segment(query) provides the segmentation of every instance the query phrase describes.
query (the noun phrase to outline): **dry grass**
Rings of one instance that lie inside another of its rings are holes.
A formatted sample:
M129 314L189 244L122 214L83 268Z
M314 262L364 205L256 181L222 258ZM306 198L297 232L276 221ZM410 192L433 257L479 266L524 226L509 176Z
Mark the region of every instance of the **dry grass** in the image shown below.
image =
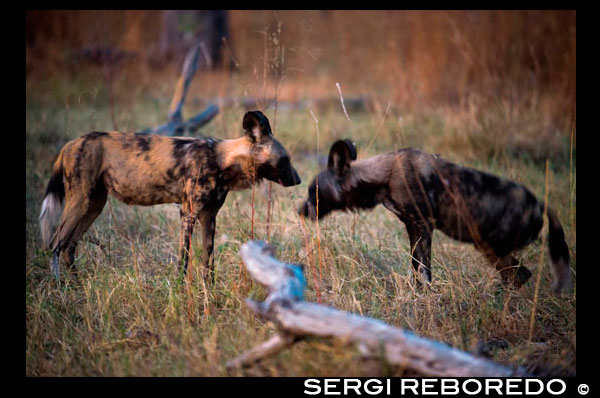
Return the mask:
M433 284L427 292L416 289L411 278L408 238L403 226L384 208L361 214L334 214L318 224L322 261L315 262L312 255L317 252L316 225L306 224L308 247L296 211L305 196L307 186L323 164L329 146L336 138L349 137L358 144L360 158L409 145L442 155L455 161L504 176L527 185L539 198L544 198L545 158L550 158L548 198L563 224L576 272L576 151L571 149L575 78L574 13L477 13L395 13L235 12L231 14L232 37L240 67L234 71L200 72L193 82L184 115L201 111L208 97L253 95L261 98L278 97L280 106L265 108L279 140L286 146L304 183L294 188L272 185L271 216L267 216L269 184L258 185L255 192L254 237L262 240L268 234L280 260L307 263L308 299L326 304L379 319L465 350L473 350L479 341L506 339L509 348L495 351L493 359L512 364L534 364L558 374L576 373L576 286L561 299L550 294L548 262L547 250L538 239L517 257L535 273L542 267L531 343L528 339L535 287L532 282L518 290L503 288L497 274L474 249L435 232L433 247ZM124 132L164 123L179 67L154 70L139 62L111 72L114 107L111 112L106 77L101 68L77 65L61 70L72 42L65 26L62 41L55 39L47 55L38 44L28 47L26 93L26 271L26 373L31 376L50 375L225 376L224 362L270 336L274 326L256 318L243 306L244 297L264 298L265 291L248 277L237 251L251 236L251 190L231 193L218 217L215 245L216 285L207 287L199 274L201 242L194 234L190 284L177 285L176 261L179 232L178 206L131 207L112 199L87 233L92 239L80 243L76 261L80 274L77 280L65 273L61 284L51 278L48 267L51 254L41 249L37 217L52 163L63 143L90 130L112 130L114 121ZM310 339L235 375L277 376L402 375L404 370L361 359L357 351L340 343ZM224 109L201 133L223 139L240 136L243 108ZM282 101L334 97L334 107L311 107L318 121L320 154L316 154L315 120L308 109L285 109ZM361 112L348 107L348 119L341 106L336 82L340 82L344 98L368 94L372 104ZM135 49L146 40L131 30L119 37ZM270 63L264 80L265 58L285 47L285 61ZM89 31L78 29L82 42ZM523 28L535 19L534 28ZM362 26L362 34L351 27Z

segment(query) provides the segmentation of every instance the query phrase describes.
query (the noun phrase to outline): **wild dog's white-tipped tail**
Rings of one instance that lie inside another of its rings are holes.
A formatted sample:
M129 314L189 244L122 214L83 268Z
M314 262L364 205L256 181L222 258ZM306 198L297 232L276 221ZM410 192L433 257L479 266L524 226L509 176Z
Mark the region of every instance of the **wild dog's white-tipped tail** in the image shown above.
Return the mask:
M58 222L58 219L61 213L62 204L65 194L65 189L63 179L62 150L54 166L52 175L48 184L45 197L43 201L39 219L41 234L44 247L49 248L50 243L53 231Z
M568 289L570 284L570 259L568 247L566 243L562 226L554 210L549 207L547 216L549 221L549 245L552 269L554 280L551 288L556 292Z
M45 198L42 204L42 207L39 218L40 228L43 244L45 248L49 248L49 246L53 231L57 224L61 213L61 199L55 194L49 193Z

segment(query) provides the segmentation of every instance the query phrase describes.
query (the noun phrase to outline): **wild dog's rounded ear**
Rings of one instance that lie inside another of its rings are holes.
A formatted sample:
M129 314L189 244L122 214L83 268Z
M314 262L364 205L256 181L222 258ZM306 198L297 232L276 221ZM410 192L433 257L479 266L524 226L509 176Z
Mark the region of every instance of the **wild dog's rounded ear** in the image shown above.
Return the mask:
M344 141L348 146L350 150L350 156L351 160L356 160L357 158L356 144L350 140L349 139L345 139Z
M328 169L337 176L344 176L350 168L350 162L357 158L355 145L350 140L346 139L336 141L331 147L328 160Z
M245 114L243 120L242 126L245 131L246 136L253 142L259 142L265 138L272 136L272 134L269 122L266 116L262 112L258 111L250 111Z

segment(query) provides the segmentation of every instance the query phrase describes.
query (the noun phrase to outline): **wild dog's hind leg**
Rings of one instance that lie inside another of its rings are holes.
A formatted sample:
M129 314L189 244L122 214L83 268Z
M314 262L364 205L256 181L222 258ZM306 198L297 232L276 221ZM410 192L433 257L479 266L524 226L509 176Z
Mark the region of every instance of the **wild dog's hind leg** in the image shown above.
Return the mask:
M102 181L99 181L90 196L87 208L87 210L81 218L71 238L68 246L65 246L66 254L66 263L72 271L76 271L74 260L75 260L75 253L78 242L96 219L101 213L107 201L108 192Z
M518 260L511 256L507 256L510 257L511 267L517 267L516 272L514 276L514 283L516 287L520 287L526 283L532 275L532 273L529 269L524 266L520 265Z
M509 254L502 257L499 257L491 248L487 247L476 246L486 257L490 263L492 265L498 270L504 283L513 283L516 287L520 287L527 282L532 275L531 271L525 267L520 265L518 260Z
M50 263L50 269L52 274L57 280L59 277L60 272L59 259L60 253L60 249L55 249L54 251L53 249L52 259Z
M75 243L76 244L72 244L65 250L66 252L65 262L72 272L76 273L77 269L75 265L75 257L77 244Z
M66 252L66 256L64 258L66 263L69 267L72 272L76 273L77 270L74 264L75 255L76 249L76 244L71 244L68 249L69 250L63 249L57 249L53 251L53 255L50 266L52 274L54 275L56 279L59 279L60 270L59 263L60 252Z
M412 264L415 270L422 275L426 282L431 282L431 248L432 240L431 235L432 229L425 225L417 223L406 223L406 228L409 236L412 259Z
M65 207L60 224L51 242L51 246L53 249L53 259L51 265L52 271L57 279L59 274L58 257L59 252L63 254L67 266L74 270L74 265L75 251L77 244L83 235L102 211L107 199L107 191L102 181L98 182L88 197L82 197L82 195L74 195L67 193Z
M52 248L53 256L50 266L52 272L56 279L59 279L60 269L59 259L61 254L65 254L64 258L70 267L71 261L67 257L69 253L65 253L65 249L69 247L75 232L81 220L86 212L86 198L77 197L67 194L66 196L65 207L59 224L50 242L50 247Z

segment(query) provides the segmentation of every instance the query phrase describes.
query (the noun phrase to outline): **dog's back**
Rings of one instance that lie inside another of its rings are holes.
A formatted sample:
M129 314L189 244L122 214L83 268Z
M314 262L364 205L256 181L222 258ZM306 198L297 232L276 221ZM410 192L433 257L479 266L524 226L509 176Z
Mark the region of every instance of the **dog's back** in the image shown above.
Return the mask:
M402 203L400 207L414 211L411 216L423 219L452 238L465 242L471 242L491 259L499 258L506 262L516 263L513 257L508 259L511 253L526 246L538 236L543 225L544 203L538 200L532 192L521 184L481 171L455 164L435 155L431 155L415 149L404 149L396 152L392 178L400 181L391 191ZM547 214L550 225L549 232L549 245L554 277L553 290L560 290L569 284L570 275L569 264L569 251L564 239L564 232L554 210L548 206Z

